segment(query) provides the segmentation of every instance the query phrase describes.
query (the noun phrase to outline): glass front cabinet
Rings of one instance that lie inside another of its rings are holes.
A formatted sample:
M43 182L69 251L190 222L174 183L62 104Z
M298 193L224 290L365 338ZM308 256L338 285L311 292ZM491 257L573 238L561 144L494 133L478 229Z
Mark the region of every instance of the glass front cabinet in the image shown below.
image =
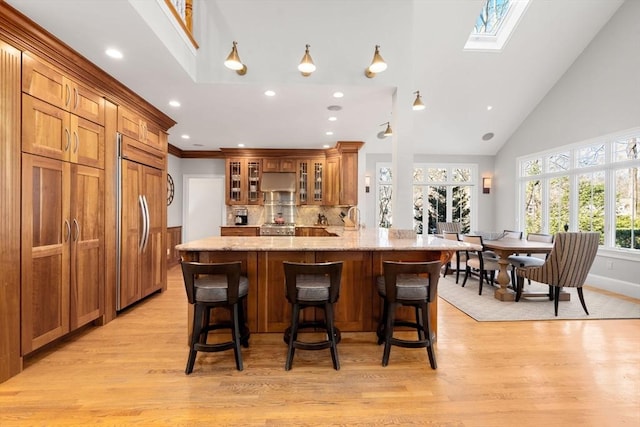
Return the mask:
M260 196L261 159L241 158L228 158L226 161L226 205L244 205L248 204L253 205L261 204L262 200Z

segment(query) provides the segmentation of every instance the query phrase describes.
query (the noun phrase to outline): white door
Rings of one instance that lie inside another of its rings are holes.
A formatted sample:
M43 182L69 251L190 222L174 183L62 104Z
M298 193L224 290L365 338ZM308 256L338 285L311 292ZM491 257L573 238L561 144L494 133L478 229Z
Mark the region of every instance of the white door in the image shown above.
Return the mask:
M226 213L224 195L224 176L206 175L183 175L183 192L184 196L183 211L183 241L185 243L207 237L220 235L220 226L223 225Z

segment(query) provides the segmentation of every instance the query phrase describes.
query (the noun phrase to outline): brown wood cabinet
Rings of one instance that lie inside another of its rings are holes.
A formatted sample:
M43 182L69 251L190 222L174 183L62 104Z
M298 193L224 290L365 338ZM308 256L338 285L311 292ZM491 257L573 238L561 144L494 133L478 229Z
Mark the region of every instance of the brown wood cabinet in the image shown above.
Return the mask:
M259 236L260 227L255 226L220 226L220 236L241 236L245 237L250 236Z
M74 329L98 318L103 314L104 274L104 212L102 195L104 191L104 174L102 170L24 153L23 157L22 192L23 231L22 239L22 351L25 355Z
M329 232L323 227L313 227L297 226L295 229L295 236L302 237L319 237L338 236Z
M166 181L161 170L127 160L122 160L122 206L121 219L122 229L120 287L118 310L124 308L150 294L163 288L166 281L166 248L164 242L163 210L166 210Z
M81 117L77 116L29 95L23 93L22 124L22 150L30 153L100 168L104 168L104 127Z
M325 158L316 158L314 159L302 159L297 161L297 189L296 196L298 204L303 205L320 205L324 203L325 185L324 181L325 175Z
M21 250L21 129L21 51L3 41L0 33L0 116L0 179L2 183L0 187L0 241L0 271L2 272L0 280L0 350L0 383L21 371L22 367L21 338Z
M73 80L44 61L24 52L22 63L23 76L22 85L23 92L73 114L98 124L104 125L104 98L97 92L84 85Z
M263 158L263 172L296 172L296 159L278 158Z
M160 136L161 131L160 127L151 120L147 118L143 115L128 107L124 106L118 106L118 129L122 134L141 142L153 148L162 152L166 152L167 148L166 144Z
M226 198L226 205L257 205L262 204L263 200L260 190L260 182L262 171L262 160L255 158L228 158L226 161Z
M129 144L127 154L143 160L142 151L157 167L152 186L159 202L149 201L151 216L161 217L159 224L151 222L148 244L155 256L153 260L143 260L140 273L165 287L166 169L167 138L165 133L175 122L5 2L0 2L0 156L2 184L0 188L0 251L3 255L0 259L0 382L20 372L24 356L70 331L92 321L107 322L116 317L116 225L117 211L116 178L117 162L115 136L118 131L118 104L134 112L129 128L137 127L135 144Z
M175 248L175 246L181 243L182 226L175 226L173 227L167 227L167 267L173 266L179 264L180 264L180 256L179 252Z

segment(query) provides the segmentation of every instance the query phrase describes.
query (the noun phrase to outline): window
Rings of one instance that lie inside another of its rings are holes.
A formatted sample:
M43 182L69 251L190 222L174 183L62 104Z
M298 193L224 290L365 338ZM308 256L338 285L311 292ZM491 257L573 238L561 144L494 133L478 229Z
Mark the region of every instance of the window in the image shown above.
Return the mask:
M528 6L529 0L486 0L476 20L476 22L466 43L463 49L470 50L501 50L505 45Z
M456 221L461 222L463 232L469 232L472 227L472 213L475 209L477 181L477 169L475 165L418 164L413 167L413 210L414 228L417 234L435 233L437 222L445 222ZM386 164L379 164L377 168L377 214L379 227L388 228L392 225L392 210L391 201L392 175L390 166Z
M520 158L518 162L520 203L518 213L520 222L527 233L535 232L556 233L565 229L583 231L597 231L601 233L601 246L618 250L640 250L640 129L622 134L598 138L594 141L585 142L543 153Z

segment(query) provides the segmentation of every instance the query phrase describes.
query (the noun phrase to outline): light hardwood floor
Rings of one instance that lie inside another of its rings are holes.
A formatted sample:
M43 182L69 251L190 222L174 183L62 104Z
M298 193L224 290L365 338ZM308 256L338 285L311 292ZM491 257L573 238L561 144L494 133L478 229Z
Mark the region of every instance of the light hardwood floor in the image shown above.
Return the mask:
M236 372L232 351L199 355L192 375L184 375L187 354L186 337L186 304L179 266L170 269L168 291L151 297L104 326L90 328L27 360L24 372L0 385L0 426L69 425L222 426L342 425L346 426L417 425L458 426L640 426L640 320L543 321L478 323L440 299L439 312L438 370L430 370L424 349L392 348L389 367L381 367L382 347L376 345L374 333L345 334L339 348L341 371L333 371L329 351L297 351L291 372L283 370L286 348L280 334L253 334L250 348L243 350L245 371Z

